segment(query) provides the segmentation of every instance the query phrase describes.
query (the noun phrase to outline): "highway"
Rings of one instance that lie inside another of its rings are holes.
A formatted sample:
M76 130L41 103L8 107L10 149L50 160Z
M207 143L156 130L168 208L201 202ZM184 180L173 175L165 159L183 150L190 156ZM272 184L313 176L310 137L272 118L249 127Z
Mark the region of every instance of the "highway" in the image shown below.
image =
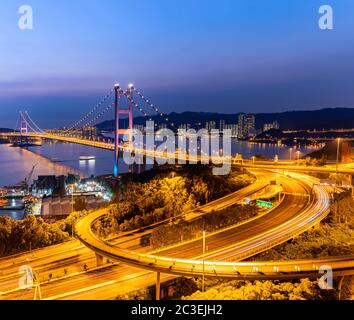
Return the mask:
M71 241L66 243L42 249L34 250L30 253L26 253L0 259L0 292L6 292L15 288L16 289L19 276L18 272L19 266L30 264L39 276L42 282L48 281L48 275L52 274L54 279L65 276L64 269L67 269L68 276L82 272L85 264L92 270L95 265L95 257L92 251L89 250L78 241ZM224 197L197 208L183 216L187 220L194 219L217 208L220 209L230 206L241 201L245 197L250 197L257 192L259 193L276 177L272 173L253 171L257 179L253 184ZM141 252L150 248L141 248L140 243L141 237L151 232L151 225L150 227L124 233L124 237L115 237L111 243L135 250L139 249ZM163 222L153 225L156 226ZM81 273L80 277L84 277Z
M353 257L330 258L323 261L313 260L282 262L255 262L249 263L231 262L223 262L231 260L236 261L265 249L270 246L310 227L325 216L327 205L327 194L322 187L316 187L316 197L323 197L322 201L312 201L308 204L308 197L286 195L280 205L266 215L239 226L208 235L207 240L208 252L204 258L205 274L209 276L219 276L221 269L224 277L248 279L279 278L317 276L319 266L323 263L329 263L335 267L336 272L351 272ZM110 299L128 291L142 289L149 285L153 285L157 277L150 269L156 270L156 266L148 266L147 270L125 265L105 267L96 271L86 272L77 275L73 274L62 280L57 280L41 286L44 298L51 299ZM148 253L158 258L158 262L162 261L167 262L168 268L174 263L173 270L162 269L167 273L180 274L185 272L184 264L191 262L184 259L192 259L194 268L187 271L200 276L201 258L201 240L195 240L188 244L178 245L172 248ZM281 181L287 193L295 192L297 194L308 192L310 181L306 181L305 176L295 174L296 181L289 177L283 177ZM37 262L33 261L35 268L61 265L65 259L65 253L54 254L58 248L47 248L53 252L52 258L46 253L47 249L43 249ZM128 234L120 239L115 239L117 245L107 244L114 251L124 249L134 250L133 254L145 252L139 247L136 235ZM76 242L66 244L68 250L74 250L70 254L74 259L83 258L86 253L89 257L92 266L95 262L94 255L84 248L75 249ZM0 295L0 299L33 299L33 290L21 291ZM17 277L10 279L7 289L16 288ZM11 266L11 259L0 259L0 266L2 271L3 263ZM176 275L162 275L161 280L172 279ZM75 258L76 250L84 250L85 254ZM5 281L0 278L1 290L3 292ZM305 183L298 183L300 178ZM133 243L129 243L128 239L132 239ZM44 262L46 254L48 261ZM24 260L23 256L16 258ZM182 259L181 270L179 264Z
M178 244L172 248L148 254L135 252L121 248L112 246L96 237L91 230L91 225L105 214L98 212L94 213L84 218L77 223L76 229L78 237L82 243L97 253L114 261L120 261L135 266L158 272L191 276L199 276L203 273L209 276L225 278L243 278L240 274L240 268L248 274L253 269L253 265L238 265L233 263L220 261L233 259L240 260L270 248L291 238L307 230L315 225L329 213L329 194L321 187L317 186L313 187L314 195L311 202L305 195L311 190L315 179L297 174L297 184L293 178L282 177L282 185L287 194L283 202L268 215L255 220L243 225L218 232L209 236L207 240L209 248L208 254L204 257L204 261L199 257L202 251L200 239L183 244ZM285 266L283 270L279 270L280 273L290 271ZM304 194L304 196L292 196L291 193ZM206 260L210 258L216 259L216 261ZM258 270L253 272L258 276ZM199 260L187 260L193 258ZM238 272L234 273L236 267Z

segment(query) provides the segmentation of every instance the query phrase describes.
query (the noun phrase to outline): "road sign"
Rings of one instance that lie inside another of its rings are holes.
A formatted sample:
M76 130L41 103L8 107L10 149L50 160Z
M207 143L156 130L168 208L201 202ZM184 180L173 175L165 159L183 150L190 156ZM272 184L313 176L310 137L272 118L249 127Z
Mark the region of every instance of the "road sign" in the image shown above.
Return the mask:
M260 200L256 200L256 204L259 206L269 208L273 208L273 204L270 202L268 202Z

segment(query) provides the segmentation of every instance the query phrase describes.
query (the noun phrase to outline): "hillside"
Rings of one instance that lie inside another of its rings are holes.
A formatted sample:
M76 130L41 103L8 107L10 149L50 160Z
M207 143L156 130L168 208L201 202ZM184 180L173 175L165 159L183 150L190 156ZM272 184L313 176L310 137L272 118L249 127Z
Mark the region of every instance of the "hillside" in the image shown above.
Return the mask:
M279 113L262 113L256 114L256 129L262 129L265 123L276 121L278 121L282 130L286 130L291 129L298 130L315 129L319 130L324 129L331 129L354 128L354 109L348 108L328 108L324 109L307 111L290 111ZM238 118L238 114L205 113L203 112L188 112L178 113L172 112L169 116L170 121L174 123L177 127L182 124L189 123L194 127L204 127L206 122L215 120L217 127L220 120L225 120L227 124L237 123ZM96 125L100 129L112 129L114 124L113 119ZM142 117L137 117L133 120L135 124L145 124L146 118ZM153 116L152 119L158 124L164 122L160 116ZM124 120L122 120L120 125L126 125Z

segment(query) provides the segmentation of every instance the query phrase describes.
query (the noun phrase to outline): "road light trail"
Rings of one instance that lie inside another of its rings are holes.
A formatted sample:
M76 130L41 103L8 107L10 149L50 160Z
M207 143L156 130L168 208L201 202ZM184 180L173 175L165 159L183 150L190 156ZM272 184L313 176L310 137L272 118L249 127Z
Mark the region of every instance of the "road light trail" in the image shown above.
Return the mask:
M98 239L93 233L90 226L104 215L97 213L88 216L79 221L76 228L79 239L92 250L101 255L136 266L150 270L166 273L194 276L200 276L202 273L202 264L205 264L205 274L209 276L228 278L240 278L240 275L234 273L235 264L230 262L210 261L192 260L137 253L112 246ZM296 235L307 230L326 216L329 210L329 204L328 195L323 188L316 187L315 200L308 206L301 210L296 219L291 220L286 223L281 225L261 234L262 238L257 239L257 246L254 247L252 241L247 241L248 246L248 250L252 250L253 255L257 249L257 253L266 249L283 242ZM254 272L252 263L238 264L237 266L239 274L241 269L248 275L250 272L251 265L253 272L258 278L258 271ZM284 272L289 272L288 266L293 262L280 264L278 275ZM311 184L310 179L306 177L307 185ZM307 272L313 272L313 268L309 270L305 268ZM301 266L304 267L307 262L303 262ZM293 269L291 273L295 273ZM262 264L267 266L267 263Z

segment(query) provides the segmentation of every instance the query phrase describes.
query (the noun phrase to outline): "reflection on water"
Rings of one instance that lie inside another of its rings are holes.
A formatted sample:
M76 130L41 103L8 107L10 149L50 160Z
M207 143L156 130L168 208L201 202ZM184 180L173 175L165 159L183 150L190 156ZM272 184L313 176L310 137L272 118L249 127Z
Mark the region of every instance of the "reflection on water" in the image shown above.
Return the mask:
M11 185L16 185L25 179L29 174L33 166L37 164L32 179L36 179L40 175L66 175L70 173L86 177L93 175L111 174L113 169L113 164L114 152L75 144L52 142L50 143L45 143L40 147L32 147L28 150L19 148L13 148L8 145L0 145L0 186ZM290 147L266 144L251 143L233 140L232 143L232 155L242 154L244 158L249 158L255 155L263 155L273 160L276 155L281 159L294 159L314 150L310 148L292 149L288 148ZM24 214L23 210L18 211L12 210L0 210L0 216L9 216L15 219L22 219ZM120 158L119 169L121 173L128 171L129 167L124 163L122 158ZM86 160L80 160L79 157L89 155L96 159Z
M18 184L28 176L33 166L36 165L32 179L36 179L38 175L65 175L69 173L73 173L84 177L84 174L78 170L70 167L62 163L51 162L49 159L40 155L35 152L42 147L35 147L31 148L34 152L20 148L14 148L9 145L0 145L0 186L9 185L14 185Z
M65 143L54 143L45 143L40 147L32 147L28 150L17 148L12 148L8 145L0 145L0 186L17 184L24 180L28 175L34 165L38 163L33 175L34 180L39 175L66 175L69 173L80 175L82 177L87 177L93 175L111 174L113 169L113 162L114 154L112 151L94 148L75 144ZM255 155L263 155L272 160L276 155L281 159L293 159L313 151L313 149L307 148L295 149L291 150L286 146L282 146L259 143L250 143L243 141L232 140L232 154L241 153L244 158L249 158ZM129 168L120 158L120 172L127 172ZM86 160L80 160L79 157L89 155L96 159ZM54 163L52 160L59 161Z
M24 210L0 210L0 216L8 216L15 220L20 220L24 218Z

